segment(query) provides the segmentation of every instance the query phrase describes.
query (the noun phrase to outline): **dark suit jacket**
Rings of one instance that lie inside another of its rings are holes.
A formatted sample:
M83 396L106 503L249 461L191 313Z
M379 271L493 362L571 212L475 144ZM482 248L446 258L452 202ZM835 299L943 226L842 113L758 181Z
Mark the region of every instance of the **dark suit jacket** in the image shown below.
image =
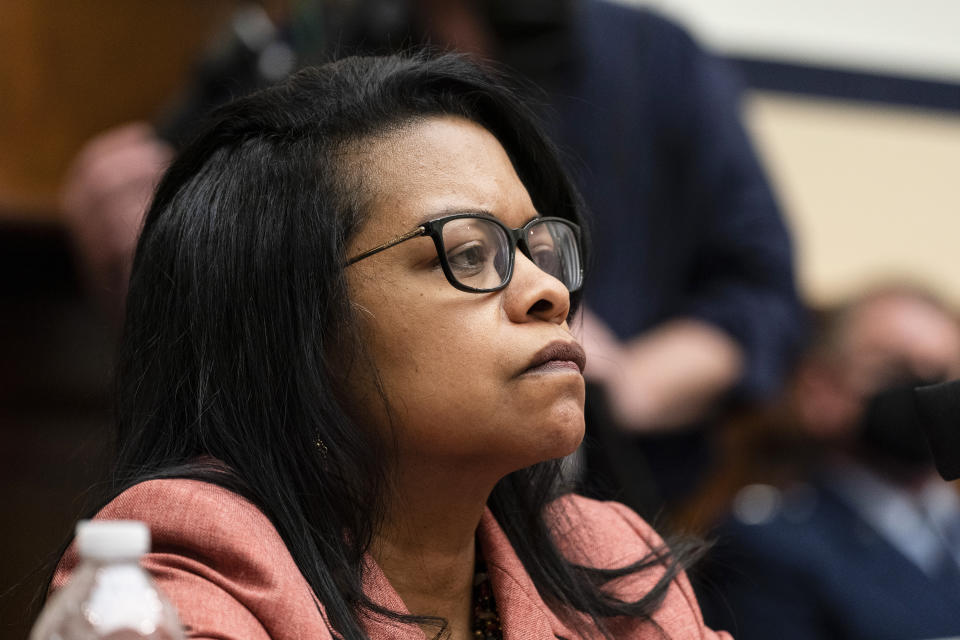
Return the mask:
M701 591L709 601L704 610L710 624L725 624L739 640L766 638L791 639L848 639L895 640L960 636L960 571L948 565L937 578L928 576L863 521L843 500L818 481L802 498L791 498L789 492L783 506L770 521L755 526L732 520L720 529L710 573L713 584Z
M588 271L587 302L622 339L634 336L673 316L693 316L718 326L734 337L746 353L746 372L741 387L747 394L761 394L777 388L801 329L801 316L794 286L790 240L773 195L741 122L739 81L729 65L701 49L681 27L651 12L603 0L584 0L576 4L570 72L553 92L556 137L576 155L573 165L595 226L593 263Z
M795 290L790 239L773 194L742 124L740 110L741 87L730 65L702 50L682 28L652 12L604 0L580 0L572 27L569 72L551 91L554 136L573 157L571 164L589 209L594 249L584 290L587 304L624 340L638 336L672 317L697 318L722 329L744 349L745 369L736 394L752 400L777 390L802 332L803 317ZM589 390L588 439L585 493L623 501L647 518L694 491L711 461L711 443L697 431L654 438L627 437L603 416L603 394Z

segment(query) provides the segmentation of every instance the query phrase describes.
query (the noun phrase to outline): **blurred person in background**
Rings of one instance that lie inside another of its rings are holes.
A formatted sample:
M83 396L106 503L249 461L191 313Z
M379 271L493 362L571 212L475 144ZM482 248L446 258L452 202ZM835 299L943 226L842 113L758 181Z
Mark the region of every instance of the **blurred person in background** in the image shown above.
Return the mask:
M595 445L584 448L584 491L599 497L616 497L649 517L693 492L712 457L708 426L728 401L761 399L778 388L801 329L801 316L794 288L790 242L778 208L739 118L739 82L723 62L702 50L682 28L648 11L597 0L469 1L373 0L345 3L302 0L293 4L287 22L277 30L262 12L249 5L238 12L225 37L219 40L175 109L154 126L136 122L105 133L80 153L64 189L63 205L92 284L119 310L141 214L161 169L208 108L230 96L270 84L300 64L352 53L385 52L421 43L467 52L481 61L496 61L521 73L543 91L538 96L555 138L570 152L570 162L594 219L595 261L588 308L577 322L589 354L588 437Z
M798 433L816 453L803 477L782 490L769 485L752 485L741 490L734 501L733 517L719 529L712 567L716 569L706 615L713 624L726 624L740 639L766 638L895 639L955 636L960 634L960 500L954 487L937 477L926 441L911 406L913 386L960 377L960 326L951 310L930 294L910 286L889 286L869 292L825 315L791 385L790 408Z

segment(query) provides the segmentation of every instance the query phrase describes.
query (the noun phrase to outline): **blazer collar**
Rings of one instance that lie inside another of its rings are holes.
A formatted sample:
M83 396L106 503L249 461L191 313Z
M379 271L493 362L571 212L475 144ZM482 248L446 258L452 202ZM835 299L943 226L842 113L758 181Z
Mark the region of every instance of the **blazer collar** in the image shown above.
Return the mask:
M490 510L486 507L477 531L478 542L486 564L504 631L504 640L528 638L576 637L575 633L554 614L542 599L505 534ZM384 608L404 614L410 614L402 600L373 558L368 555L363 588L373 602ZM364 622L364 629L372 639L393 638L400 640L425 640L426 636L417 625L403 624L372 613Z

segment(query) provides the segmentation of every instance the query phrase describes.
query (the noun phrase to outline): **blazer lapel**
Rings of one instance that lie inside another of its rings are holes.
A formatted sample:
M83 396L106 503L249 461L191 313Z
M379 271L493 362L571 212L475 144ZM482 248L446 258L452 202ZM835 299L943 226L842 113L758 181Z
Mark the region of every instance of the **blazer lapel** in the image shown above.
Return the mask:
M478 539L488 571L504 633L504 640L539 640L556 637L573 638L577 635L563 623L550 609L542 599L505 534L488 507L481 520L478 530Z
M365 594L376 604L388 610L409 615L409 611L399 595L389 582L382 570L369 553L366 557L366 564L363 581ZM371 640L427 640L425 632L414 624L405 624L378 614L370 613L363 620L364 629Z
M539 640L555 638L574 638L577 634L559 619L543 601L505 534L488 508L482 516L477 537L489 575L504 633L504 640ZM364 581L364 592L379 606L405 615L410 612L373 558L368 555ZM380 615L370 614L363 622L365 630L372 640L427 640L424 633L417 625L401 623Z

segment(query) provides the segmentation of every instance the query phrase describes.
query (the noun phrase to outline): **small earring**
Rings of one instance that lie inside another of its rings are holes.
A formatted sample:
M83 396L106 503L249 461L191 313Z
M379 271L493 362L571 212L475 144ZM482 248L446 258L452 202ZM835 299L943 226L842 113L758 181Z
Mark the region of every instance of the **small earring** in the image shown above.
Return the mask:
M321 457L326 458L328 451L328 449L324 441L318 437L317 437L315 441L315 446L320 452Z

